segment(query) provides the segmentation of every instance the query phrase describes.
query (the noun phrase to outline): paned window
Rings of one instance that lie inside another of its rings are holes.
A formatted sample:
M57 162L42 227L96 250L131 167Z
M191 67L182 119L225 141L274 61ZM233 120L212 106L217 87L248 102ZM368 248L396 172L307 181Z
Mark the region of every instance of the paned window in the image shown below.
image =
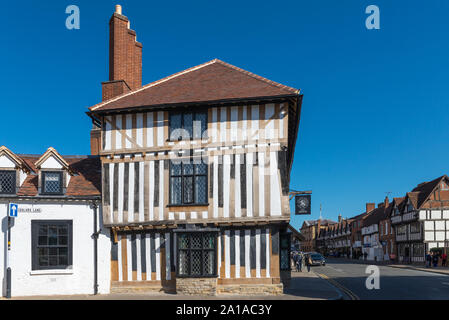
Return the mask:
M178 265L177 273L178 277L217 277L216 254L216 248L217 234L208 232L192 232L190 233L178 233L177 237Z
M61 195L63 192L62 178L63 178L62 172L42 172L42 192L43 194L54 195Z
M196 112L194 113L185 112L181 113L170 113L170 141L191 140L197 140L205 138L205 133L207 129L207 112Z
M32 270L67 269L72 266L72 221L32 221Z
M172 161L170 168L170 205L191 205L193 204L204 205L208 203L208 168L207 164L200 160L198 161L178 161Z
M11 170L9 171L0 171L0 194L2 194L9 195L16 194L16 171Z

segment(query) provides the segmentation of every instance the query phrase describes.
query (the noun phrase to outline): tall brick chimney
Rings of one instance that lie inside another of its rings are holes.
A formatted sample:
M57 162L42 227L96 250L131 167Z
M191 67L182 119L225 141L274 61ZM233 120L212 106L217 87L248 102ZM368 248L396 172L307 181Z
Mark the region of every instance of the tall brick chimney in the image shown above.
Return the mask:
M102 83L102 102L120 95L139 88L142 86L142 44L137 41L136 31L130 29L130 23L127 17L122 14L122 7L116 4L116 10L110 20L109 59L109 81ZM101 148L101 129L95 125L91 131L91 155L99 155Z
M102 83L102 91L103 101L107 100L127 92L140 88L142 84L142 44L137 41L136 31L130 29L130 23L127 17L122 14L122 7L117 4L116 10L110 20L109 61L109 81Z

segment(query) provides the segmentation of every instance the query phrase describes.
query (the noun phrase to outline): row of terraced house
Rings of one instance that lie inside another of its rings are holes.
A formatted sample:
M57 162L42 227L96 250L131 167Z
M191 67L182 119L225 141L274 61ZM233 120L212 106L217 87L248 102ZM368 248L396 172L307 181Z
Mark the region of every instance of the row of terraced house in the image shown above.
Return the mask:
M449 245L449 176L443 175L437 179L419 184L416 188L406 193L404 197L395 198L391 201L387 196L381 204L367 203L365 212L350 218L345 219L340 215L337 223L329 220L305 221L301 229L301 234L307 235L301 249L305 251L317 251L327 255L333 255L356 259L365 259L371 261L389 261L403 263L413 263L424 264L426 252L433 251L446 252Z

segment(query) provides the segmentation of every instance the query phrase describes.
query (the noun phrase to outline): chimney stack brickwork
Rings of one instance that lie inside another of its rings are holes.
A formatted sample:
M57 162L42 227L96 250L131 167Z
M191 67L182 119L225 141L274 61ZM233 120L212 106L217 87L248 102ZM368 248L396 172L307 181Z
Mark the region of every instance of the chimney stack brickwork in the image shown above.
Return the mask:
M129 29L129 21L127 17L116 12L113 15L110 21L110 52L109 65L110 71L109 82L123 80L132 91L142 86L142 44L136 41L136 31Z
M129 29L130 23L127 17L123 15L121 6L116 6L116 11L111 18L109 24L110 28L109 45L109 82L102 82L102 100L105 101L133 90L140 88L142 85L142 44L137 41L136 31Z
M122 7L117 4L116 10L110 20L109 52L109 81L102 83L102 101L106 101L136 89L142 87L142 44L137 41L136 31L130 29L130 23L127 17L122 14ZM94 128L91 133L91 151L92 155L98 155L101 149L101 135L98 128Z
M366 206L366 213L368 213L372 211L376 208L376 204L374 203L367 203Z
M104 82L102 84L102 100L105 101L113 98L120 95L128 92L132 90L124 80L116 80L118 81L114 81Z

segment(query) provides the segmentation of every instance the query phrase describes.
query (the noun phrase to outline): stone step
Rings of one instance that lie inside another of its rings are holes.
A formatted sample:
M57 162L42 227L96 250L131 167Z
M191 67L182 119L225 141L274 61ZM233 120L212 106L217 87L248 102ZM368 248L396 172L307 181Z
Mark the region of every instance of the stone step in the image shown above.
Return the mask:
M240 284L238 285L221 285L217 287L217 294L224 295L236 295L257 296L266 295L270 296L275 295L283 295L283 284Z

